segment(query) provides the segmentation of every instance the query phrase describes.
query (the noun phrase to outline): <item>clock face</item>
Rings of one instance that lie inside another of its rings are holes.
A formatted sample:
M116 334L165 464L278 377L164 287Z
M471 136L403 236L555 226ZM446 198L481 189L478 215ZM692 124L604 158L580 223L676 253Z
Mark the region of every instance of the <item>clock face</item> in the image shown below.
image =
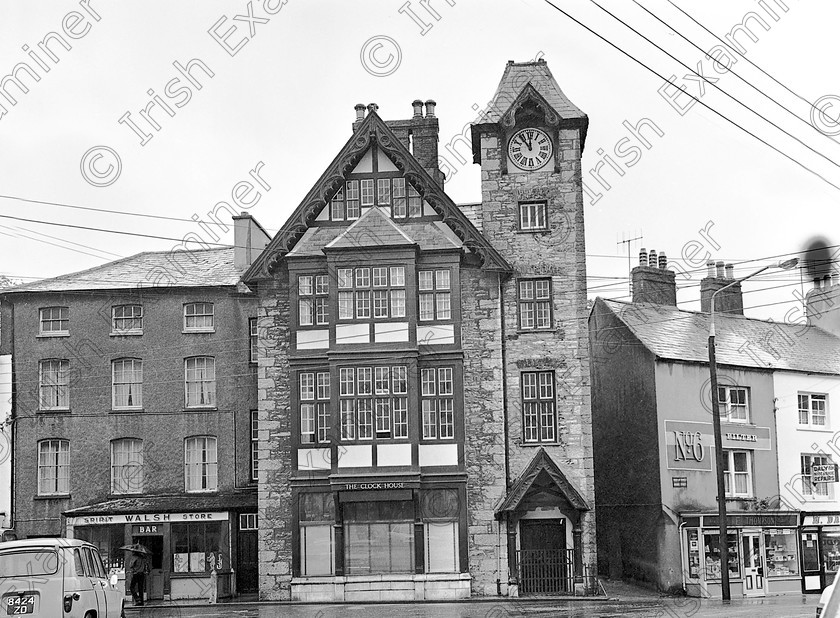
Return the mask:
M519 168L525 170L535 170L545 165L552 155L552 142L548 135L540 129L526 128L515 133L510 140L508 150L511 161Z

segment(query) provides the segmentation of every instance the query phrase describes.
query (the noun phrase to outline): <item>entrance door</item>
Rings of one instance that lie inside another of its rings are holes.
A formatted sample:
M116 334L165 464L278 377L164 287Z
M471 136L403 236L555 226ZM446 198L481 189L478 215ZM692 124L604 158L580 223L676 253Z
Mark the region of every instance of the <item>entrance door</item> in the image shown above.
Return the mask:
M163 536L159 535L155 536L133 536L133 542L142 544L151 551L150 562L151 571L146 582L146 595L149 600L162 600L164 596L163 546Z
M523 518L520 522L519 578L520 584L520 594L556 594L573 590L573 568L571 550L566 551L565 519L528 520Z
M805 592L819 592L823 589L821 574L821 561L819 551L819 538L817 529L805 530L801 533L801 547L803 579L803 587Z
M765 595L765 575L763 557L764 556L762 535L759 531L751 532L742 532L742 552L744 568L744 595L748 597L756 597Z
M258 591L258 566L257 543L257 530L244 530L240 529L238 537L237 589L240 593L250 593Z

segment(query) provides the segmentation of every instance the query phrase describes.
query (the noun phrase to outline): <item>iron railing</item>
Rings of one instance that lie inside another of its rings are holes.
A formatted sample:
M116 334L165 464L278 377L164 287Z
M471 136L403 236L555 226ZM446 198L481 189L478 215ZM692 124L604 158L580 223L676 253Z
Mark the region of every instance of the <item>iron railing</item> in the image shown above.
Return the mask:
M519 586L519 594L527 595L573 594L575 587L574 550L545 549L543 550L517 550L516 554Z

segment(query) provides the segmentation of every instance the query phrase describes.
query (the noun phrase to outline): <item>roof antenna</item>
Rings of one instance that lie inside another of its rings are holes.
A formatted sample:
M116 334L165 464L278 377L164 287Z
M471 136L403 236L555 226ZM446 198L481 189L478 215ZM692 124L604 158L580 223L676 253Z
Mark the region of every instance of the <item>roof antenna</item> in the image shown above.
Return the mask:
M630 243L643 240L643 236L642 232L636 232L637 236L632 238L625 238L625 233L622 231L622 239L615 244L619 245L626 244L628 264L628 287L630 299L632 300L632 278L631 274L632 268Z

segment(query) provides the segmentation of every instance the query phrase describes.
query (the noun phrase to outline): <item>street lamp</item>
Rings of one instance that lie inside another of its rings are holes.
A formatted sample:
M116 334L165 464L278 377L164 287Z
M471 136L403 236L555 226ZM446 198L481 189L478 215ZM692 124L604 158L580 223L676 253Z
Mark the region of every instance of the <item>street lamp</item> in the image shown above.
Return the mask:
M798 258L792 259L766 266L744 277L734 280L713 293L710 302L710 326L708 344L710 372L710 385L712 405L714 440L716 466L719 530L719 544L721 568L722 601L730 601L729 564L729 555L727 535L727 521L725 497L724 458L722 446L721 424L719 410L717 379L717 371L715 353L715 297L724 290L753 277L771 268L779 268L785 270L793 268L798 264Z

